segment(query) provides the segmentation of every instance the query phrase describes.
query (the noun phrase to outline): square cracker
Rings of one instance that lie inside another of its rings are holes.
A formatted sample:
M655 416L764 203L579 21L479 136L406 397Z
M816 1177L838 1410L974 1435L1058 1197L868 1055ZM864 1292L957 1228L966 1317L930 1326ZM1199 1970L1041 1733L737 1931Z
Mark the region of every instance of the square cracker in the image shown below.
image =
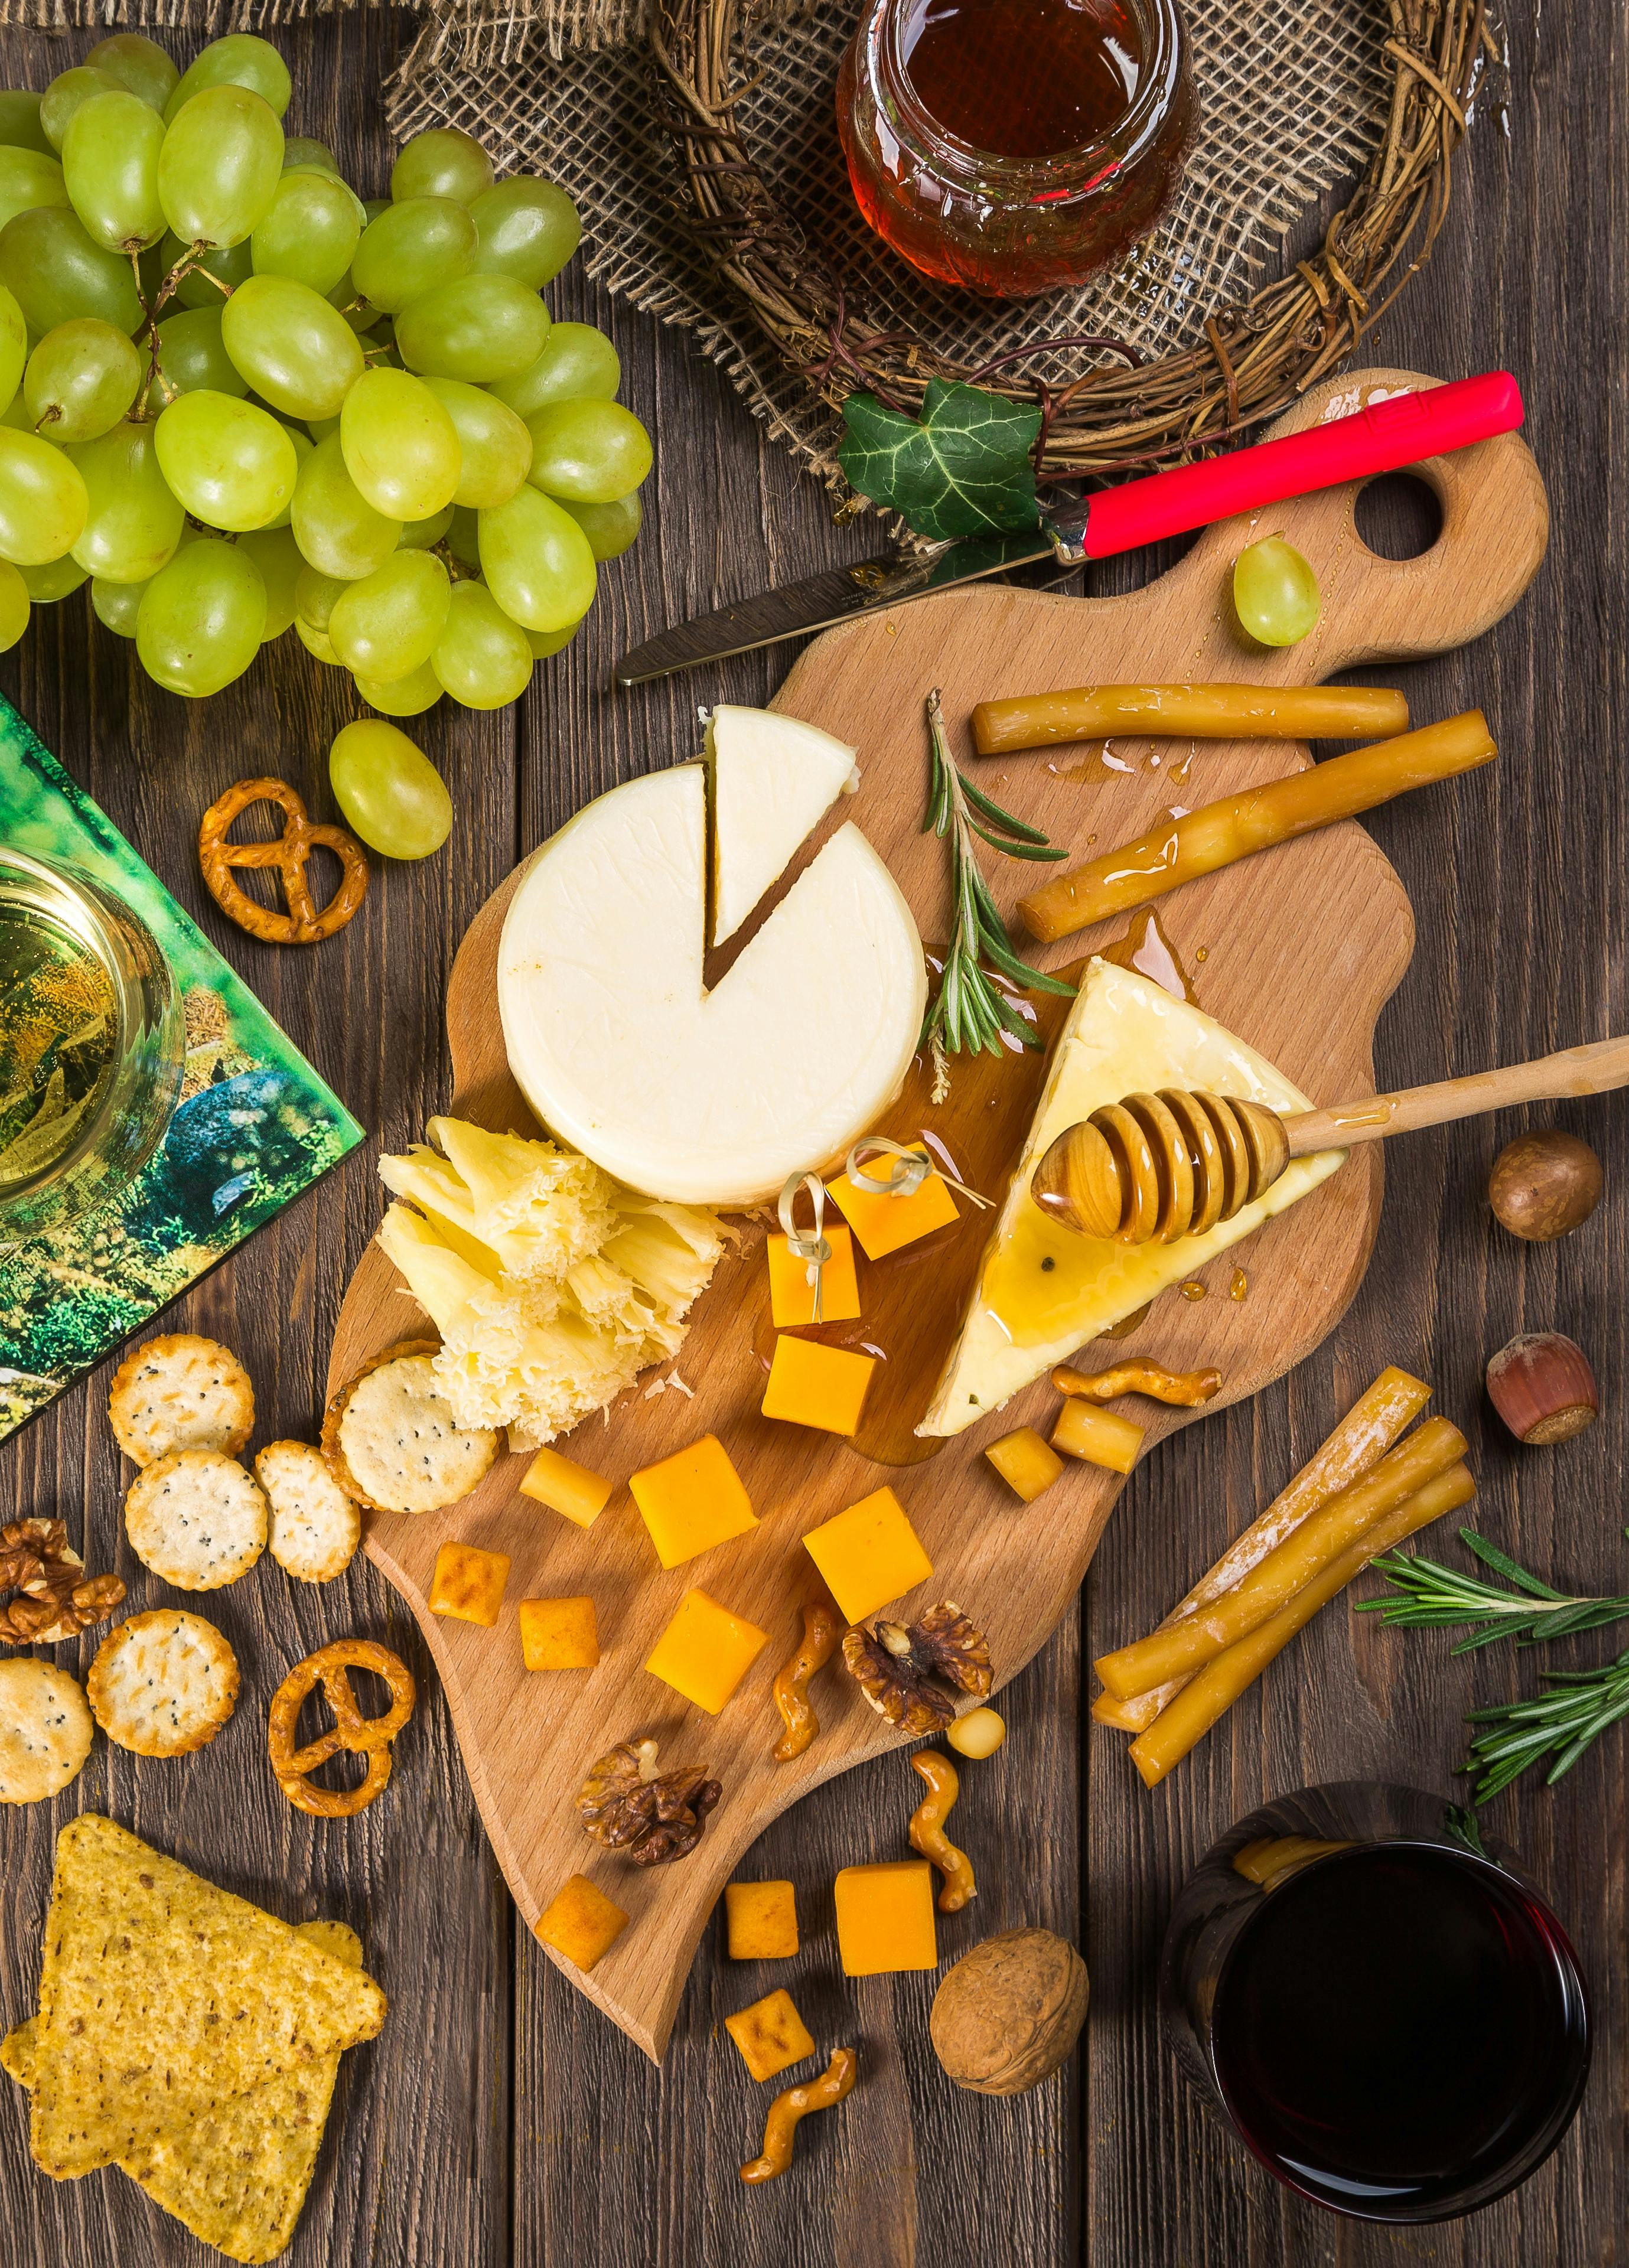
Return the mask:
M337 2051L320 2058L308 2074L288 2073L226 2101L118 2161L122 2169L200 2240L240 2264L262 2264L276 2258L290 2244L316 2168L340 2062ZM0 2066L26 2089L34 2086L38 2019L30 2018L0 2042ZM361 1940L343 1923L316 1921L297 1926L297 1933L351 1970L361 1969Z
M38 2164L55 2178L69 2178L120 2159L281 2073L312 2075L320 2058L377 2034L384 2020L386 1998L371 1978L334 1959L280 1920L206 1881L104 1817L84 1814L58 1836L55 1875L41 1968L36 2082L31 2106L31 2148Z

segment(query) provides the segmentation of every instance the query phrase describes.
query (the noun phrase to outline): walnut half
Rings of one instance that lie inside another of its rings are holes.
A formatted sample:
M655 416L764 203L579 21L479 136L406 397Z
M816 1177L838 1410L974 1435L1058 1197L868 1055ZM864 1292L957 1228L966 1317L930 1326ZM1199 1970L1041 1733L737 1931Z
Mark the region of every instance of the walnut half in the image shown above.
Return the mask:
M123 1581L113 1575L85 1579L83 1559L68 1544L64 1522L33 1517L0 1527L0 1593L14 1590L22 1593L0 1609L0 1644L60 1643L104 1618L126 1596Z
M991 1671L988 1643L966 1614L952 1602L943 1602L927 1609L919 1620L909 1626L885 1621L849 1630L844 1639L844 1660L873 1707L890 1724L915 1737L938 1733L949 1724L955 1713L952 1690L984 1697L991 1689Z
M577 1796L577 1806L587 1834L607 1848L623 1852L637 1864L649 1867L687 1857L701 1840L706 1818L721 1798L721 1783L708 1777L705 1767L686 1767L663 1774L657 1771L658 1743L648 1739L622 1742L595 1762Z

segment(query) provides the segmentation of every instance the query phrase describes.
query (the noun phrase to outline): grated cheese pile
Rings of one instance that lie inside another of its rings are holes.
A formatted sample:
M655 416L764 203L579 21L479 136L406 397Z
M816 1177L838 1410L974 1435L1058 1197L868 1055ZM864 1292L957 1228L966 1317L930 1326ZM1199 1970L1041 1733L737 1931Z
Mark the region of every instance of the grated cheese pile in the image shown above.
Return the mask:
M434 1372L461 1426L507 1426L512 1449L539 1448L616 1398L647 1365L675 1357L686 1334L686 1314L710 1280L726 1240L712 1211L647 1198L619 1185L590 1160L546 1140L500 1135L449 1117L429 1122L429 1145L380 1159L380 1176L394 1196L378 1239L442 1336Z

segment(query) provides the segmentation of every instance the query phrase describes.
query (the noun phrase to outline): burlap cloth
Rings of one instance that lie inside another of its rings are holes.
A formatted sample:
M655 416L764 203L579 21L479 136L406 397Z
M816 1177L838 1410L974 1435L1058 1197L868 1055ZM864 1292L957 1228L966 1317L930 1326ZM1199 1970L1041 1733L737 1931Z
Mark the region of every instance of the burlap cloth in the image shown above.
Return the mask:
M1391 26L1384 0L1185 0L1202 124L1181 195L1161 224L1134 254L1085 290L1004 307L952 292L920 278L865 227L851 195L837 134L833 93L839 60L859 11L859 0L770 0L750 48L755 81L738 108L746 139L781 206L818 246L878 329L909 328L962 365L977 366L1043 337L1109 332L1152 358L1193 344L1207 317L1239 301L1283 260L1282 241L1315 197L1359 168L1381 137L1390 83L1382 45ZM399 138L431 123L453 122L483 140L501 168L543 172L567 188L584 213L586 267L608 289L667 322L686 327L779 439L829 479L841 423L801 378L787 371L744 306L710 269L683 224L684 184L655 119L652 74L644 43L648 0L433 0L421 33L385 93L388 118ZM63 27L77 25L268 28L311 11L313 0L0 0L0 20ZM1038 356L1028 367L1051 379L1080 371ZM319 8L358 4L357 0L314 0Z

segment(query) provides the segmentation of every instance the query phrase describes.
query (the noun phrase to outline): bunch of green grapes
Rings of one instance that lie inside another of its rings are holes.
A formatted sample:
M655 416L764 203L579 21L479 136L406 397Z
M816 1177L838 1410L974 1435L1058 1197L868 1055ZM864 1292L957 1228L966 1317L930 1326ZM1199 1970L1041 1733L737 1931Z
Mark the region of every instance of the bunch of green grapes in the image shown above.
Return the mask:
M183 73L151 39L126 32L106 39L39 95L0 91L0 647L22 637L32 602L57 600L89 579L93 608L159 684L189 697L215 693L246 671L262 644L291 630L320 660L350 670L364 699L390 716L416 715L441 698L490 710L520 696L537 659L564 647L595 597L597 567L635 541L652 446L641 423L616 401L620 366L612 342L592 326L552 320L539 294L578 247L579 216L560 187L524 174L498 181L481 144L452 128L419 134L397 156L387 200L364 202L321 143L283 133L291 77L274 47L246 33L217 40Z

